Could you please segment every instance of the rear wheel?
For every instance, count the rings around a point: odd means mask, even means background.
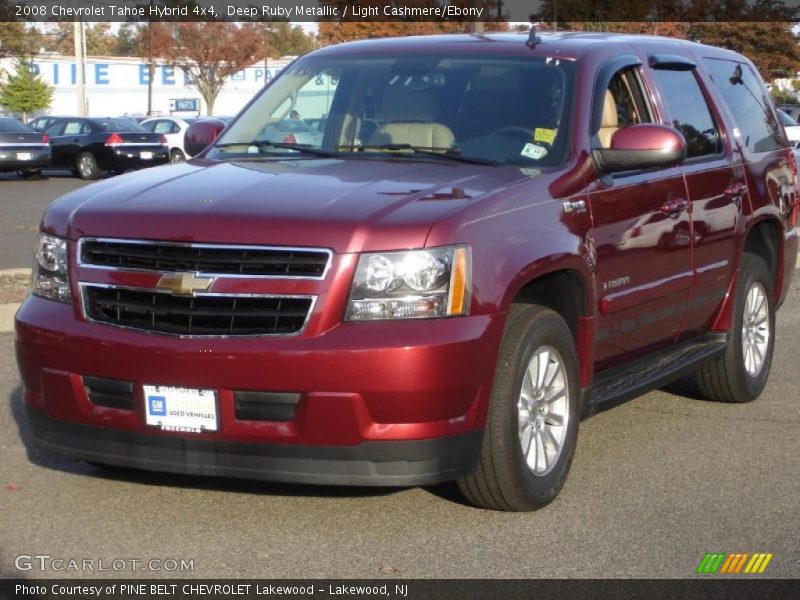
[[[737,285],[731,338],[724,354],[699,369],[696,378],[699,390],[704,397],[711,400],[734,403],[749,402],[758,397],[765,387],[770,372],[774,344],[775,312],[772,294],[773,284],[770,272],[764,260],[756,255],[744,254],[739,279]]]
[[[42,169],[27,169],[25,170],[20,170],[18,173],[20,177],[27,179],[35,179],[41,177],[42,173]]]
[[[75,170],[80,178],[87,180],[97,179],[100,174],[100,170],[97,164],[96,160],[92,154],[88,152],[83,152],[76,158]]]
[[[475,505],[496,510],[527,511],[536,509],[549,503],[561,490],[570,467],[576,444],[580,416],[577,359],[573,338],[567,325],[561,317],[550,309],[534,305],[514,306],[510,314],[498,361],[484,436],[480,464],[476,473],[460,479],[458,485],[464,496]]]
[[[184,162],[186,159],[185,154],[179,149],[175,148],[170,151],[170,163],[177,163]]]

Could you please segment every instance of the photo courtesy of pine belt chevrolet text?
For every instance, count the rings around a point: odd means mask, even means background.
[[[797,165],[772,101],[752,61],[733,51],[668,38],[598,33],[536,33],[413,37],[361,41],[322,48],[297,59],[257,95],[229,125],[209,118],[191,123],[185,136],[188,160],[108,179],[69,193],[48,207],[40,226],[31,291],[16,316],[16,350],[32,437],[46,451],[99,464],[166,472],[316,484],[415,487],[454,480],[470,504],[495,510],[530,511],[549,503],[562,489],[573,458],[582,418],[682,377],[694,377],[701,396],[737,404],[756,400],[768,382],[776,336],[775,314],[790,288],[797,252]]]

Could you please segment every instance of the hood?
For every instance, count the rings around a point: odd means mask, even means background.
[[[197,242],[256,244],[325,247],[341,252],[422,247],[432,225],[444,215],[532,174],[512,167],[493,167],[417,159],[323,159],[223,162],[194,161],[150,169],[106,180],[69,194],[49,207],[43,223],[45,230],[74,239],[86,236]]]

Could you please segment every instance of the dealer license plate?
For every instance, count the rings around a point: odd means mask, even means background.
[[[141,152],[140,153],[140,158],[148,160],[153,158],[153,152],[149,151],[143,151]]]
[[[31,160],[32,158],[32,154],[28,152],[23,152],[25,153],[17,153],[17,159],[20,160]]]
[[[218,423],[216,395],[215,390],[160,386],[153,386],[147,385],[143,387],[145,400],[146,418],[146,424],[168,431],[191,432],[218,431]]]

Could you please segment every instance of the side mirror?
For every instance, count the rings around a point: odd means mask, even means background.
[[[197,156],[213,142],[215,141],[225,127],[225,123],[219,119],[211,117],[197,120],[192,123],[186,131],[184,139],[184,148],[190,157]]]
[[[674,128],[656,124],[639,124],[621,128],[613,134],[610,148],[597,149],[593,151],[593,156],[600,172],[604,174],[622,171],[674,166],[682,163],[686,155],[686,142],[682,134]]]

